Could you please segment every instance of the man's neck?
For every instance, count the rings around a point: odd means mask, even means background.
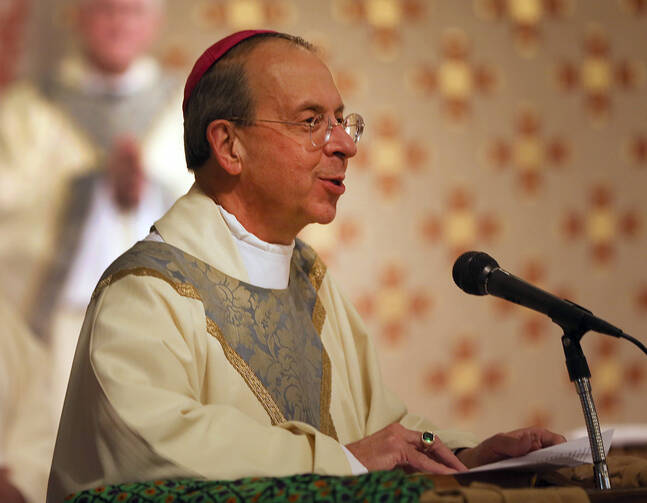
[[[260,216],[248,211],[246,207],[227,205],[226,203],[215,201],[231,214],[235,216],[239,223],[249,232],[261,240],[270,244],[283,245],[289,245],[293,243],[298,233],[290,229],[282,229],[279,225],[265,219],[261,222]]]
[[[247,230],[239,221],[236,216],[227,211],[226,209],[219,205],[218,207],[227,225],[235,238],[248,244],[256,248],[266,251],[272,251],[276,253],[290,254],[294,246],[294,240],[287,245],[267,242],[261,239]]]
[[[117,92],[129,87],[134,79],[133,77],[134,63],[132,63],[126,67],[120,70],[113,70],[102,67],[93,61],[88,60],[88,67],[87,82],[96,86],[107,89],[111,89]]]
[[[208,188],[214,184],[206,183],[198,172],[195,179],[204,193],[229,213],[235,216],[237,220],[247,231],[266,243],[281,245],[291,245],[302,228],[286,228],[281,224],[280,219],[273,218],[268,212],[256,212],[255,208],[243,203],[235,192],[226,190],[218,191],[213,191]],[[205,165],[202,169],[206,169]]]

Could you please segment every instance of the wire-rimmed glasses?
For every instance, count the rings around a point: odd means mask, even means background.
[[[312,145],[317,148],[322,147],[328,143],[332,134],[333,128],[337,126],[342,126],[344,130],[351,138],[356,145],[358,143],[364,130],[365,124],[361,115],[356,113],[351,113],[342,119],[332,119],[321,113],[307,121],[300,122],[263,119],[253,119],[248,123],[263,122],[299,126],[309,131],[310,139]],[[226,120],[235,121],[245,121],[245,119],[235,117]]]

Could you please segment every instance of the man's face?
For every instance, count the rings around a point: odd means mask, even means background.
[[[246,205],[252,208],[253,214],[262,215],[267,224],[285,238],[274,242],[289,241],[308,223],[329,223],[335,218],[337,201],[345,189],[343,182],[349,158],[356,154],[356,145],[341,127],[334,127],[329,142],[319,149],[312,145],[306,127],[255,121],[253,126],[239,128],[238,132],[243,150],[242,157],[243,167],[240,177],[240,185]],[[283,40],[270,40],[256,47],[248,57],[245,68],[255,105],[255,119],[304,122],[320,113],[333,120],[343,118],[343,103],[329,70],[316,55],[300,47],[296,47]]]
[[[148,49],[155,36],[159,22],[160,15],[159,8],[153,0],[82,0],[79,11],[79,31],[87,56],[98,68],[108,73],[118,74],[126,71],[134,60]]]

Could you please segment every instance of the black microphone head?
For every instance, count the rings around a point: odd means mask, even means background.
[[[454,281],[458,287],[467,293],[475,295],[485,295],[488,293],[486,287],[488,274],[494,269],[500,267],[495,259],[483,252],[472,251],[468,251],[459,256],[453,267],[452,274]]]

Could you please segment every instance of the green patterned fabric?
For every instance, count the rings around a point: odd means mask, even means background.
[[[88,490],[68,496],[65,503],[239,503],[245,502],[262,503],[276,502],[280,503],[313,502],[366,502],[397,503],[418,502],[422,492],[433,488],[432,480],[420,474],[407,474],[399,469],[391,471],[373,472],[358,476],[339,477],[304,474],[281,478],[246,478],[233,481],[210,481],[191,479],[168,480],[118,484]]]

